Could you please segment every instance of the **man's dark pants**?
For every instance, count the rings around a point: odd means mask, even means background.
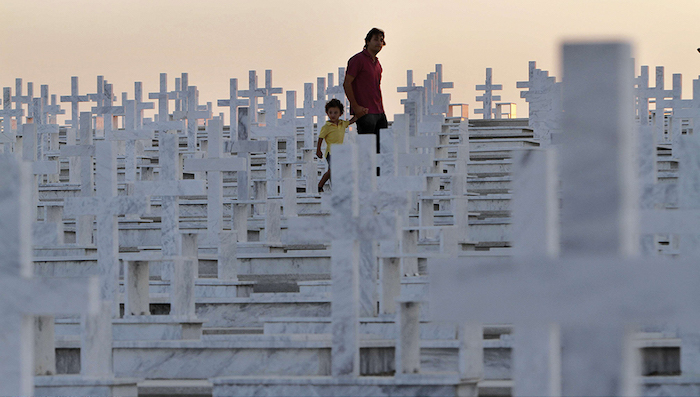
[[[376,152],[380,154],[380,129],[384,128],[388,128],[388,122],[385,114],[383,113],[381,114],[368,114],[362,117],[357,120],[357,128],[358,134],[376,134]]]

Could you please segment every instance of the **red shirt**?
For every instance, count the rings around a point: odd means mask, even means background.
[[[366,48],[362,51],[349,59],[346,74],[355,77],[351,84],[357,103],[361,106],[368,108],[368,114],[380,114],[384,113],[383,103],[380,84],[381,82],[382,68],[378,58],[374,61]],[[350,114],[354,114],[352,108]]]

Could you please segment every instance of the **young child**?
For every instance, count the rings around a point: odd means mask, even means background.
[[[344,111],[344,107],[341,101],[337,99],[332,99],[326,103],[325,108],[326,113],[329,119],[320,131],[317,146],[317,157],[322,159],[321,145],[324,138],[327,144],[325,153],[328,164],[328,171],[322,177],[318,185],[319,192],[323,192],[323,187],[330,177],[331,171],[331,145],[343,143],[346,128],[357,120],[356,116],[349,120],[339,120]]]

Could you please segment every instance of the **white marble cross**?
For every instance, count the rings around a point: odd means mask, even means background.
[[[185,119],[187,122],[187,143],[188,151],[193,152],[196,150],[197,142],[198,120],[202,119],[206,120],[211,118],[212,114],[211,109],[201,110],[198,104],[198,91],[196,86],[189,86],[187,92],[187,108],[180,111],[176,110],[173,114],[173,118],[176,120],[180,120]]]
[[[236,141],[232,140],[225,142],[224,152],[229,153],[236,153],[238,157],[246,159],[247,169],[250,169],[250,153],[266,153],[270,145],[269,141],[253,141],[245,139]],[[249,186],[249,178],[248,171],[237,171],[237,187],[238,191],[237,196],[237,200],[245,201],[250,199]]]
[[[422,119],[423,114],[425,114],[425,88],[422,86],[416,86],[413,77],[413,70],[407,70],[407,83],[405,87],[398,87],[396,92],[404,92],[407,94],[407,98],[401,100],[401,102],[404,106],[404,114],[409,115],[408,126],[408,134],[415,137],[418,124]]]
[[[109,111],[113,102],[113,98],[111,90],[108,86],[109,85],[103,76],[99,75],[97,78],[97,84],[96,93],[88,94],[88,99],[97,105],[90,110],[97,115],[95,131],[96,136],[102,137],[105,130],[112,130],[112,119],[110,115],[106,115],[102,113],[103,108],[105,108]]]
[[[450,89],[454,88],[454,82],[443,82],[443,64],[435,64],[436,72],[429,74],[429,78],[433,78],[433,84],[432,82],[433,89],[427,92],[429,93],[428,102],[430,105],[427,114],[443,114],[447,113],[450,103],[451,95],[444,92],[445,89]]]
[[[40,175],[47,175],[58,174],[58,163],[55,161],[45,161],[38,159],[37,154],[38,132],[38,124],[22,124],[22,159],[31,163],[31,171],[34,176],[34,182],[31,188],[31,201],[33,205],[29,213],[34,214],[32,219],[36,220],[36,208],[39,202],[38,188]]]
[[[698,271],[691,262],[660,265],[658,260],[646,261],[634,257],[638,244],[637,171],[633,153],[636,149],[633,127],[632,77],[629,69],[630,47],[620,43],[584,44],[566,44],[563,48],[565,132],[561,156],[562,200],[561,223],[561,260],[552,260],[545,257],[520,258],[511,263],[466,266],[456,261],[430,262],[432,301],[435,319],[466,318],[491,322],[513,321],[543,326],[550,323],[561,323],[561,340],[564,348],[561,358],[562,377],[561,392],[565,395],[638,395],[635,383],[635,351],[625,342],[626,324],[652,319],[697,320],[686,316],[694,312],[700,298],[697,287],[692,283]],[[540,389],[518,389],[518,384],[529,386],[536,384],[516,375],[514,395],[558,395],[556,376],[558,364],[549,361],[546,371],[550,380],[534,385]],[[536,238],[542,244],[557,234],[540,227],[538,231],[528,231],[530,239]],[[539,205],[541,225],[556,225],[554,220],[540,212],[553,210]],[[478,305],[456,304],[479,301]],[[449,297],[440,291],[450,291]]]
[[[79,118],[79,135],[80,141],[79,145],[67,145],[61,148],[61,156],[72,158],[71,166],[77,167],[77,173],[81,190],[80,196],[86,198],[94,195],[93,157],[95,156],[95,148],[93,144],[92,127],[92,112],[81,112]],[[93,224],[93,220],[94,216],[89,214],[76,215],[76,244],[80,246],[88,246],[92,244]]]
[[[143,153],[143,141],[152,142],[154,135],[154,126],[144,127],[138,127],[137,104],[135,100],[126,100],[123,105],[124,113],[124,129],[111,131],[105,138],[112,141],[125,141],[125,175],[124,182],[134,184],[137,179],[137,164],[138,156]]]
[[[6,154],[14,151],[14,146],[16,142],[16,138],[17,126],[16,121],[13,125],[13,118],[18,119],[23,116],[23,109],[12,109],[11,88],[9,87],[4,87],[3,90],[3,103],[2,101],[3,108],[0,112],[0,117],[3,117],[2,130],[4,150]]]
[[[35,368],[33,364],[34,320],[32,316],[41,315],[92,313],[97,312],[98,290],[97,280],[75,279],[32,279],[30,220],[29,212],[31,203],[29,196],[31,177],[27,165],[22,164],[12,156],[0,155],[0,167],[3,171],[0,175],[0,247],[0,315],[0,395],[33,395],[33,377]]]
[[[79,122],[79,106],[80,102],[89,102],[88,95],[79,95],[79,82],[77,76],[71,76],[71,95],[67,96],[61,96],[60,99],[61,102],[71,102],[71,119],[66,121],[72,126],[77,129]]]
[[[23,110],[23,105],[26,104],[28,105],[27,118],[33,117],[32,105],[33,99],[33,84],[29,82],[27,86],[28,90],[28,95],[22,95],[23,90],[22,79],[17,77],[15,80],[15,95],[11,99],[15,104],[15,110]],[[16,115],[17,119],[15,120],[18,127],[22,122],[21,115]]]
[[[359,376],[359,336],[360,290],[359,286],[360,270],[360,240],[369,240],[395,238],[397,234],[394,217],[374,213],[371,207],[367,206],[368,201],[361,199],[358,152],[358,145],[346,143],[342,145],[334,146],[333,160],[334,164],[334,187],[331,198],[332,211],[329,220],[305,220],[294,217],[289,223],[290,236],[296,236],[305,240],[331,240],[332,282],[332,373],[333,377]],[[367,139],[374,141],[374,136]]]
[[[321,129],[326,116],[325,109],[325,105],[327,101],[326,88],[326,79],[323,77],[317,77],[316,94],[316,100],[314,104],[313,110],[317,118],[316,127],[317,125],[316,132],[320,132],[320,128]]]
[[[350,146],[357,146],[356,150],[362,160],[357,166],[356,182],[359,190],[357,194],[361,203],[361,209],[357,219],[345,219],[335,214],[335,210],[332,210],[330,221],[322,219],[288,219],[289,230],[294,232],[287,234],[291,242],[328,241],[346,237],[357,239],[360,245],[359,250],[361,255],[359,267],[360,303],[360,314],[369,317],[376,315],[377,292],[376,291],[377,257],[375,244],[381,240],[399,240],[399,228],[397,212],[404,213],[408,202],[405,191],[415,186],[424,187],[419,180],[406,179],[388,177],[377,180],[376,173],[376,138],[370,137],[358,136],[358,144],[346,143]],[[344,179],[338,179],[334,171],[334,196],[339,185],[347,183]],[[346,187],[342,187],[341,191],[345,192]],[[351,169],[345,172],[356,172]],[[375,223],[382,223],[381,227]]]
[[[640,77],[635,77],[635,87],[636,95],[635,108],[636,115],[640,124],[644,126],[649,124],[649,99],[652,97],[653,93],[649,86],[649,68],[646,64],[641,67]]]
[[[535,61],[530,61],[529,66],[528,81],[517,82],[517,88],[525,88],[529,89],[520,93],[521,98],[524,98],[528,102],[529,112],[529,118],[528,125],[533,128],[534,137],[539,140],[542,147],[547,147],[551,142],[551,135],[559,132],[560,128],[560,122],[562,110],[561,105],[561,82],[557,83],[555,77],[550,77],[548,72],[537,68]]]
[[[238,111],[239,107],[249,106],[249,100],[238,99],[239,94],[238,91],[238,80],[235,78],[231,78],[229,82],[229,99],[219,99],[216,104],[221,107],[229,107],[229,117],[230,125],[229,129],[230,133],[230,137],[232,141],[236,141],[240,139],[238,135]]]
[[[137,195],[161,197],[161,234],[162,254],[172,256],[180,254],[179,211],[179,196],[206,195],[205,181],[197,180],[182,180],[178,177],[181,173],[179,157],[178,135],[176,131],[161,131],[159,133],[159,149],[160,181],[139,181],[135,183]],[[163,279],[170,279],[168,264],[163,269]]]
[[[502,84],[492,84],[492,68],[486,68],[486,80],[484,85],[476,85],[476,90],[485,91],[483,95],[476,97],[476,100],[483,103],[483,108],[474,110],[476,114],[483,114],[483,119],[489,120],[492,119],[492,114],[494,110],[493,106],[493,102],[502,100],[501,99],[500,95],[493,95],[493,91],[497,91],[502,90]]]
[[[297,109],[296,114],[303,117],[300,123],[304,130],[304,143],[303,141],[304,148],[310,148],[315,149],[314,134],[314,115],[315,113],[313,95],[313,83],[304,83],[304,91],[303,108]]]
[[[49,85],[41,85],[42,114],[42,122],[49,124],[57,124],[57,115],[65,114],[65,110],[62,109],[60,105],[57,104],[57,99],[55,94],[49,95]],[[51,100],[49,103],[49,99]]]
[[[143,89],[142,82],[134,82],[134,99],[136,103],[136,128],[139,129],[144,125],[143,111],[145,110],[154,108],[154,102],[143,102]]]
[[[92,197],[70,198],[66,199],[64,212],[68,215],[78,216],[83,215],[95,215],[97,219],[97,230],[95,239],[97,250],[97,259],[101,277],[100,281],[101,299],[109,302],[112,306],[112,315],[117,317],[119,313],[118,298],[119,274],[118,251],[119,247],[118,238],[118,223],[117,216],[131,214],[141,215],[149,211],[149,205],[146,197],[130,197],[117,195],[117,176],[116,155],[112,141],[98,141],[94,146],[96,161],[96,173],[95,177],[96,191],[96,196]]]
[[[188,86],[189,88],[188,79],[188,73],[182,73],[180,78],[175,78],[175,87],[174,91],[170,92],[171,97],[175,102],[175,111],[180,111],[185,110],[188,106]]]
[[[655,110],[648,112],[651,118],[653,131],[656,141],[661,143],[670,141],[670,137],[666,135],[665,116],[665,109],[669,104],[665,99],[674,96],[674,91],[665,89],[664,76],[664,67],[660,66],[656,68],[655,87],[651,88],[648,87],[648,67],[642,66],[641,75],[637,78],[638,90],[638,108],[639,116],[643,126],[646,124],[644,119],[647,114],[641,114],[649,110],[648,107],[650,100],[654,102],[655,106]]]
[[[149,93],[149,99],[158,99],[158,122],[166,122],[170,121],[169,104],[169,100],[173,99],[173,95],[167,91],[167,73],[161,73],[159,78],[160,82],[159,85],[160,89],[159,92]]]
[[[333,73],[329,73],[327,78],[328,86],[326,92],[328,100],[333,99],[337,99],[341,101],[345,107],[346,110],[349,114],[349,103],[346,98],[343,83],[345,79],[345,67],[338,67],[338,85],[335,84],[335,77]]]
[[[223,230],[223,172],[236,170],[239,174],[248,170],[247,158],[224,156],[223,129],[223,123],[217,116],[208,122],[207,127],[208,144],[206,158],[202,159],[186,158],[184,165],[185,171],[201,172],[206,170],[207,178],[207,235],[206,244],[217,245],[219,240],[219,235]]]
[[[251,125],[257,124],[258,120],[258,99],[266,95],[266,89],[257,87],[258,81],[256,71],[250,69],[249,74],[249,86],[248,90],[243,90],[239,91],[239,96],[246,98],[248,98],[249,117]]]
[[[265,87],[263,88],[264,94],[263,101],[265,97],[272,97],[276,94],[281,94],[284,90],[280,87],[273,87],[272,78],[272,70],[265,70]]]
[[[266,168],[267,190],[268,196],[276,196],[279,178],[278,171],[278,149],[277,139],[285,139],[287,143],[287,158],[293,157],[292,161],[296,159],[296,125],[290,120],[281,120],[270,115],[266,118],[264,127],[255,125],[251,127],[251,138],[266,138],[269,143],[268,149],[266,153]],[[275,107],[271,105],[267,108],[273,110],[276,117]]]

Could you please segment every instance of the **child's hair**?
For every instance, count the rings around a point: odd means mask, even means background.
[[[325,108],[326,114],[330,108],[334,108],[334,107],[339,109],[341,116],[344,112],[344,106],[341,101],[335,98],[333,99],[332,99],[326,103]]]

